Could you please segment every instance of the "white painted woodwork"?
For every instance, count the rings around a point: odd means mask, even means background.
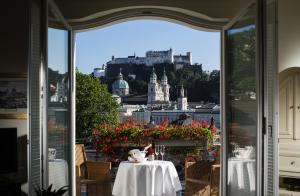
[[[291,172],[295,172],[299,173],[299,174],[296,175],[299,176],[300,176],[300,163],[300,157],[292,157],[284,156],[280,156],[279,159],[279,167],[281,171]]]
[[[279,114],[280,118],[279,123],[279,164],[280,176],[285,177],[289,177],[300,178],[300,74],[297,70],[297,72],[291,73],[287,75],[280,81],[279,88]]]
[[[279,189],[279,196],[300,196],[300,192],[290,191],[282,189]]]
[[[289,77],[282,81],[279,88],[279,112],[280,120],[279,124],[280,130],[279,129],[280,138],[293,138],[293,132],[294,128],[293,124],[294,118],[293,120],[294,108],[294,101],[293,93],[294,95],[293,88],[293,77]]]
[[[294,88],[295,95],[294,100],[295,105],[294,114],[294,139],[296,140],[300,140],[300,75],[299,73],[295,75]]]

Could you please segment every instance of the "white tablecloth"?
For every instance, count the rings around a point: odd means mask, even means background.
[[[147,161],[143,163],[134,163],[124,162],[120,163],[119,167],[113,188],[113,195],[116,196],[174,196],[180,192],[182,188],[179,179],[177,172],[172,162],[166,161]]]
[[[234,195],[236,196],[243,195],[241,196],[255,195],[255,167],[256,161],[253,159],[245,159],[233,158],[229,158],[228,163],[228,182],[230,193],[230,195]]]
[[[56,159],[52,161],[49,161],[49,184],[53,184],[53,189],[58,189],[62,187],[63,186],[68,186],[68,165],[66,161],[61,159]]]

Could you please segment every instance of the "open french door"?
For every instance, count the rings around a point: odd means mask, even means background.
[[[262,50],[260,32],[261,30],[259,24],[261,20],[260,5],[254,1],[237,17],[223,30],[223,57],[222,80],[223,84],[222,95],[222,109],[223,113],[222,122],[223,127],[222,180],[222,195],[233,196],[258,196],[262,195],[263,188],[262,184],[263,170],[262,162],[263,144],[263,90],[262,79],[263,69],[261,50]]]
[[[47,43],[47,62],[44,67],[44,102],[43,107],[44,115],[43,124],[46,125],[43,132],[43,147],[42,151],[44,156],[43,163],[43,174],[42,183],[45,189],[52,184],[52,188],[57,190],[65,186],[68,190],[67,195],[74,195],[74,186],[75,182],[74,171],[74,157],[75,129],[74,125],[75,119],[74,112],[75,108],[74,75],[75,70],[73,60],[74,54],[73,45],[74,35],[72,29],[66,22],[55,3],[50,0],[48,4]]]

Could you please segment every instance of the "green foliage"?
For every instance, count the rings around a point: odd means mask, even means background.
[[[63,196],[68,190],[68,186],[64,186],[57,190],[52,190],[52,184],[46,189],[44,189],[39,186],[34,188],[35,192],[37,196]]]
[[[188,97],[188,102],[207,101],[212,102],[219,103],[219,99],[220,93],[219,91],[220,87],[220,70],[214,70],[209,74],[206,72],[201,72],[192,70],[188,68],[184,68],[176,71],[167,73],[168,78],[172,78],[175,76],[174,80],[169,79],[169,83],[171,87],[170,92],[170,96],[171,100],[176,100],[178,96],[178,92],[181,87],[181,83],[187,89]]]
[[[256,62],[256,40],[255,42],[256,36],[255,27],[250,25],[242,28],[238,29],[240,31],[233,31],[229,36],[230,41],[231,45],[230,46],[230,53],[229,53],[231,61],[230,63],[232,67],[229,71],[229,73],[233,79],[230,84],[230,89],[235,89],[233,90],[241,92],[251,91],[255,92],[256,86],[256,80],[255,75],[256,77],[255,71],[256,72],[255,66]]]
[[[116,124],[118,121],[118,105],[116,101],[112,98],[105,85],[101,83],[98,79],[91,77],[93,76],[86,75],[77,71],[76,74],[76,138],[80,138],[89,137],[92,135],[92,129],[96,127],[97,124]]]
[[[128,81],[130,88],[131,93],[130,91],[130,93],[135,94],[146,94],[147,92],[148,84],[143,80],[128,80]]]

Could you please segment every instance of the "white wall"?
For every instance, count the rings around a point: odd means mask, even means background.
[[[300,0],[278,0],[278,53],[279,73],[289,68],[294,67],[300,67]]]

